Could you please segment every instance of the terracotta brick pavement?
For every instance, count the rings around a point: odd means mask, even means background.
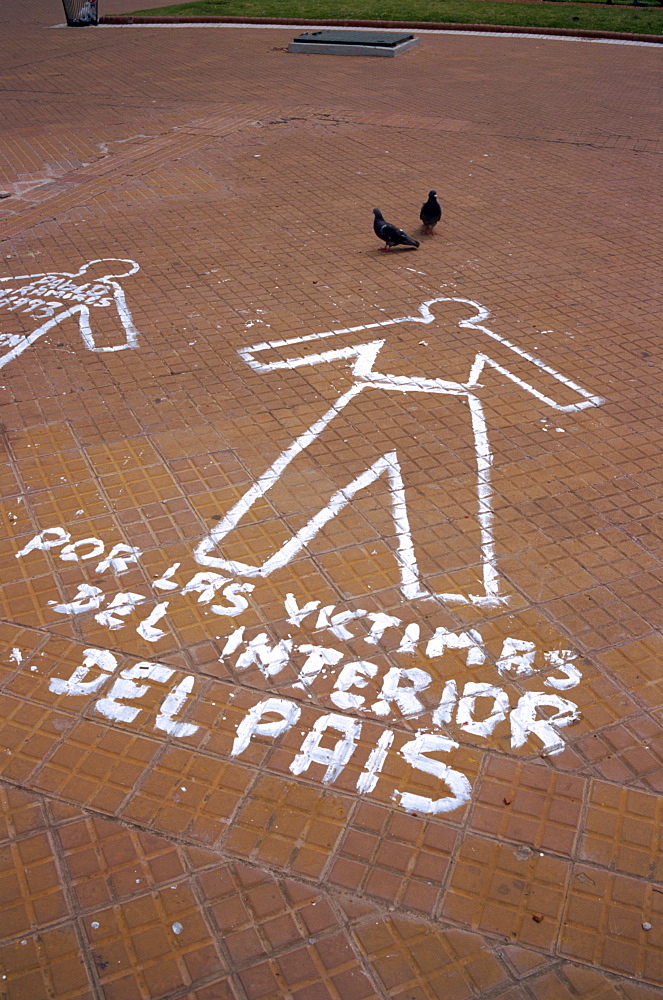
[[[2,650],[0,656],[0,996],[4,1000],[364,1000],[655,1000],[663,984],[663,755],[660,316],[658,49],[640,46],[543,39],[425,34],[419,49],[392,61],[286,55],[287,28],[62,28],[60,8],[40,3],[4,14],[2,189],[0,364]],[[371,230],[371,207],[414,232],[420,203],[432,185],[440,192],[444,220],[417,252],[381,253]],[[113,0],[105,14],[131,10],[129,0]]]

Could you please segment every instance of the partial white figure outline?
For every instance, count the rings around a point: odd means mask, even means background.
[[[483,324],[490,314],[486,308],[472,300],[453,297],[438,297],[424,301],[419,308],[419,316],[409,316],[284,340],[260,343],[238,350],[240,355],[254,371],[265,372],[355,358],[352,370],[356,382],[322,416],[292,442],[194,550],[196,562],[242,576],[267,576],[291,562],[317,533],[350,502],[357,493],[385,473],[389,479],[393,517],[398,538],[398,546],[395,556],[401,576],[400,592],[408,599],[437,599],[447,602],[493,607],[508,603],[509,598],[501,594],[496,562],[491,477],[492,460],[483,406],[475,390],[480,387],[479,379],[485,367],[490,366],[557,412],[574,412],[599,405],[605,400],[592,394],[533,355],[495,333]],[[468,400],[476,455],[477,503],[484,594],[431,593],[422,583],[408,518],[404,484],[396,451],[384,454],[350,484],[334,493],[328,504],[260,566],[209,555],[211,551],[233,531],[250,508],[276,484],[292,461],[319,437],[324,430],[354,397],[368,387],[400,392],[417,392],[463,396]],[[581,402],[563,406],[483,353],[476,353],[467,381],[463,383],[434,379],[383,374],[373,370],[373,366],[386,340],[382,339],[316,354],[265,363],[256,360],[255,355],[264,351],[346,334],[384,328],[407,322],[429,324],[435,319],[430,307],[441,302],[464,304],[475,310],[473,318],[458,321],[458,326],[480,331],[534,365],[582,398]]]
[[[90,351],[101,353],[138,348],[138,334],[122,288],[115,279],[132,275],[140,269],[134,260],[119,258],[102,258],[92,260],[81,266],[77,272],[49,272],[0,278],[0,307],[31,314],[34,318],[45,320],[28,335],[0,333],[0,350],[7,349],[0,357],[0,369],[16,358],[42,336],[71,316],[78,314],[79,330],[85,346]],[[90,316],[90,308],[108,308],[114,305],[124,332],[124,342],[110,346],[96,346]],[[96,264],[112,264],[119,265],[91,281],[79,283],[75,281]]]

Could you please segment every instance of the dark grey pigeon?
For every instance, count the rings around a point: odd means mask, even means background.
[[[373,209],[374,219],[373,227],[377,237],[385,242],[385,246],[381,249],[386,252],[390,251],[392,247],[400,245],[419,247],[419,242],[414,239],[402,230],[391,224],[385,221],[379,209]]]
[[[437,200],[435,190],[431,190],[428,195],[428,199],[422,206],[420,213],[420,218],[422,222],[422,234],[434,235],[434,228],[439,223],[442,213],[441,208]]]

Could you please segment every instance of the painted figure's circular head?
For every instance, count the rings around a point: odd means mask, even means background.
[[[82,266],[73,277],[85,276],[86,281],[102,281],[110,279],[126,277],[135,274],[139,269],[139,264],[131,259],[115,258],[101,258],[92,260]]]

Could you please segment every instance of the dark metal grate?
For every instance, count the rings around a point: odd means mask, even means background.
[[[374,46],[392,48],[414,38],[413,34],[405,33],[339,30],[319,30],[302,34],[293,39],[297,43],[304,43],[335,44]]]

